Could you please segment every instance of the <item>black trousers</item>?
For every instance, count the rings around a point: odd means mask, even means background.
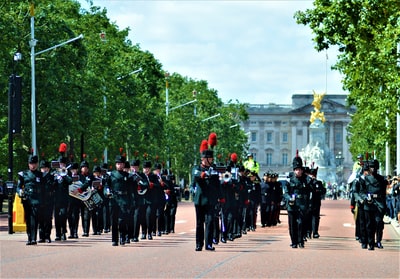
[[[303,230],[304,220],[304,216],[301,211],[297,210],[293,210],[295,211],[288,211],[288,220],[289,232],[292,244],[304,244],[304,240],[303,238],[304,234]]]
[[[203,206],[199,205],[195,205],[196,217],[196,246],[199,247],[203,247],[205,242],[206,245],[212,245],[213,231],[213,220],[215,211],[215,207],[213,206],[207,205]]]
[[[54,203],[48,203],[50,204],[45,204],[40,207],[39,220],[39,238],[43,240],[46,239],[50,239],[52,226],[52,220],[54,209]]]
[[[37,241],[38,222],[39,220],[39,205],[32,205],[28,200],[24,201],[23,202],[24,212],[26,223],[26,230],[29,242],[33,241]]]

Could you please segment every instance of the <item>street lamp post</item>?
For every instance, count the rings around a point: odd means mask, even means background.
[[[34,19],[34,7],[33,2],[30,7],[31,23],[30,21],[31,33],[31,39],[29,43],[31,48],[31,114],[32,136],[32,144],[33,154],[37,156],[36,131],[36,103],[35,80],[35,57],[40,54],[54,49],[72,42],[83,38],[83,35],[81,33],[79,36],[54,46],[41,51],[35,53],[35,48],[37,41],[35,38]]]
[[[13,175],[13,137],[16,132],[20,132],[21,96],[21,77],[15,74],[15,69],[14,65],[23,58],[20,53],[15,53],[14,57],[13,68],[13,72],[9,79],[8,109],[8,175],[8,180],[6,183],[7,188],[8,204],[8,233],[12,235],[13,231],[12,211],[13,203],[14,186]]]

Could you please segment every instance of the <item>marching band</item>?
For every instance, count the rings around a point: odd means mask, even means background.
[[[93,167],[92,172],[89,171],[89,164],[85,159],[80,163],[68,163],[64,156],[53,162],[39,161],[37,156],[29,156],[29,170],[20,172],[17,188],[17,193],[22,199],[25,212],[28,238],[27,246],[51,242],[52,219],[54,215],[55,241],[66,241],[69,229],[68,239],[78,238],[78,228],[81,220],[82,237],[89,237],[91,227],[93,236],[111,232],[113,246],[118,246],[171,233],[175,233],[175,220],[181,189],[176,183],[175,175],[157,162],[153,165],[151,161],[140,162],[137,158],[129,163],[123,155],[117,155],[114,168],[109,168],[107,164]],[[294,193],[289,180],[278,181],[278,174],[271,170],[263,174],[261,179],[258,174],[259,165],[253,158],[252,154],[248,154],[247,159],[244,163],[238,162],[237,153],[230,154],[230,160],[226,165],[214,162],[213,149],[216,143],[215,135],[210,134],[209,141],[203,140],[201,148],[201,163],[193,168],[190,186],[196,213],[196,251],[206,250],[215,251],[215,244],[234,240],[257,229],[257,214],[260,213],[262,227],[269,227],[279,225],[281,205],[293,207],[290,202]],[[296,238],[291,245],[299,244],[302,248],[306,237],[319,237],[318,230],[320,201],[317,203],[316,214],[304,215],[302,231],[291,232]],[[312,179],[307,176],[307,181],[310,185],[303,197],[309,195],[316,184],[323,187],[321,183],[312,183]],[[296,223],[297,217],[290,214],[292,218]],[[311,173],[316,181],[316,172]],[[39,239],[36,233],[39,229]]]

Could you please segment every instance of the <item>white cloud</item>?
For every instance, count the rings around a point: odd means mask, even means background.
[[[93,0],[95,6],[107,7],[109,18],[121,28],[129,27],[131,31],[129,37],[134,44],[139,44],[143,50],[147,50],[153,53],[167,71],[174,72],[199,80],[206,80],[211,88],[216,89],[220,98],[224,101],[231,99],[249,103],[290,103],[292,94],[301,91],[310,92],[314,90],[321,92],[327,87],[329,94],[343,94],[341,87],[339,73],[330,70],[336,59],[335,51],[330,51],[328,61],[325,53],[318,53],[314,48],[310,27],[297,25],[293,17],[295,11],[312,7],[312,1],[128,1]]]

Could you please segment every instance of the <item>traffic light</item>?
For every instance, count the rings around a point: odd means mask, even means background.
[[[10,77],[10,103],[12,107],[12,116],[11,127],[14,134],[17,133],[21,133],[21,127],[22,105],[22,79],[20,76],[12,75]]]

